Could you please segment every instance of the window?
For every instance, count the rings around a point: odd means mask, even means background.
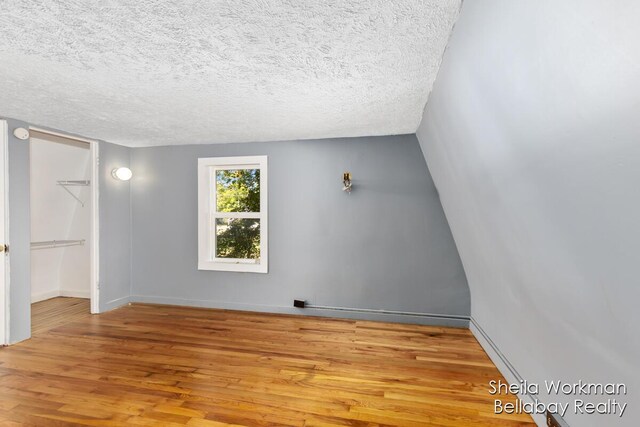
[[[200,158],[198,164],[199,259],[197,267],[201,270],[211,270],[268,273],[267,235],[267,156],[255,156],[253,157],[234,157]]]

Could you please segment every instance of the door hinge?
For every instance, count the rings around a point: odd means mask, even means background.
[[[9,245],[5,244],[1,245],[0,246],[0,253],[5,252],[3,253],[8,253],[9,251]]]

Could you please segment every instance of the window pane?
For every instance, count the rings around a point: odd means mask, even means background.
[[[217,212],[260,212],[260,169],[236,169],[232,170],[216,170],[216,191],[217,195],[216,202]]]
[[[232,218],[216,218],[216,257],[221,258],[260,259],[260,219]]]

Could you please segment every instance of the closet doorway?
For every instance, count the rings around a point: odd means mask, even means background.
[[[30,189],[31,223],[31,311],[32,336],[89,316],[93,312],[97,312],[97,231],[96,150],[96,142],[31,128],[30,133]]]

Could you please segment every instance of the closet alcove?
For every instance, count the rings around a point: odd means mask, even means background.
[[[30,192],[31,214],[31,301],[35,303],[58,297],[90,298],[91,181],[90,156],[90,148],[88,143],[58,137],[33,131],[30,143]]]

